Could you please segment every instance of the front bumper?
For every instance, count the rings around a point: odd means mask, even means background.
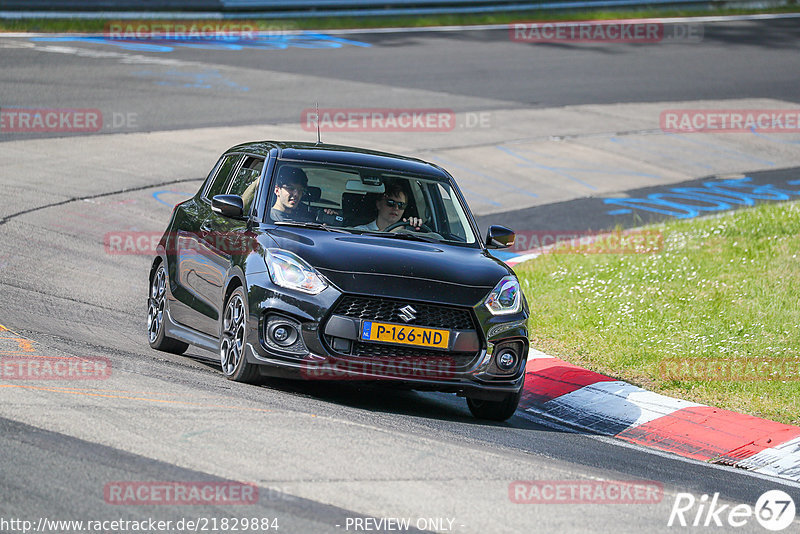
[[[246,355],[249,362],[260,366],[262,375],[315,380],[384,382],[411,389],[447,392],[485,400],[498,400],[521,390],[528,351],[527,312],[503,317],[490,316],[482,306],[471,309],[461,308],[469,313],[473,328],[466,328],[463,320],[456,329],[450,329],[451,337],[447,350],[431,350],[405,345],[364,343],[358,338],[363,319],[334,313],[345,296],[334,287],[330,287],[318,295],[299,297],[295,294],[285,294],[272,288],[251,288],[249,337]],[[299,335],[286,346],[278,346],[270,334],[280,323],[291,325]],[[513,349],[518,359],[513,369],[501,370],[494,359],[501,348]],[[440,303],[426,303],[430,306],[445,307]]]

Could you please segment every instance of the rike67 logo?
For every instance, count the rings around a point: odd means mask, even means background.
[[[796,511],[795,504],[791,496],[780,490],[770,490],[761,495],[753,506],[746,504],[731,505],[719,503],[719,493],[715,493],[711,498],[706,494],[702,495],[699,499],[690,493],[680,493],[676,494],[667,525],[669,527],[677,526],[684,527],[717,527],[736,528],[746,526],[753,517],[764,528],[771,531],[782,531],[791,525],[795,518]]]

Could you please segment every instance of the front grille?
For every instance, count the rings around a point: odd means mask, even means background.
[[[456,308],[413,301],[402,301],[350,295],[344,295],[334,308],[332,314],[357,319],[444,329],[455,331],[475,330],[475,326],[470,309]],[[464,371],[470,368],[480,355],[480,351],[472,352],[451,352],[412,346],[366,342],[356,339],[346,341],[346,347],[341,345],[342,339],[324,335],[324,341],[329,348],[338,340],[340,350],[332,350],[335,354],[364,361],[417,361],[421,367],[440,364],[453,371]],[[401,318],[401,309],[409,305],[413,307],[416,318],[409,323],[405,323]]]
[[[469,352],[451,352],[395,345],[388,345],[355,341],[351,351],[351,356],[380,360],[388,360],[397,359],[442,362],[448,363],[447,367],[456,370],[463,370],[469,368],[477,354]]]
[[[338,303],[333,313],[339,315],[368,320],[405,324],[400,315],[400,309],[410,304],[416,311],[416,318],[406,324],[454,330],[471,330],[475,328],[470,311],[466,309],[441,306],[418,302],[408,302],[368,297],[345,295]]]

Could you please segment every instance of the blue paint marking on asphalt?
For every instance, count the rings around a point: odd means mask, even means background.
[[[530,159],[520,155],[509,149],[498,144],[495,148],[504,152],[527,163],[527,166],[531,166],[550,171],[569,179],[591,190],[597,190],[597,188],[566,172],[562,172],[561,167],[554,167],[538,163]]]
[[[573,167],[557,167],[560,169],[568,171],[605,174],[622,175],[637,176],[649,178],[660,179],[663,177],[659,175],[637,171],[633,171],[615,168],[595,168]],[[567,158],[539,152],[528,148],[522,149],[526,152],[535,154],[552,159],[575,161],[574,157]]]
[[[775,143],[784,144],[800,144],[800,140],[796,140],[790,141],[789,140],[777,139],[767,135],[760,133],[753,127],[751,131],[756,137],[770,141]]]
[[[685,135],[672,133],[667,133],[666,135],[677,138],[688,143],[696,144],[702,146],[711,148],[716,151],[731,154],[735,157],[747,161],[752,161],[771,166],[775,166],[774,162],[755,157],[748,154],[743,154],[742,152],[708,142],[690,138]]]
[[[643,144],[647,147],[635,146],[635,149],[645,153],[655,154],[663,157],[666,159],[674,159],[674,156],[667,151],[658,150],[650,147],[649,142],[645,143],[644,141],[636,139],[624,139],[616,137],[611,137],[610,141],[617,144],[632,145],[638,145]],[[685,164],[689,163],[695,166],[705,169],[712,169],[711,165],[706,163],[690,159],[685,156],[685,151],[681,151],[680,161]]]
[[[100,36],[65,36],[61,37],[34,37],[29,40],[39,42],[84,42],[106,44],[110,44],[126,50],[135,51],[158,52],[171,52],[174,48],[167,46],[163,46],[143,41],[121,40],[115,40]]]
[[[181,201],[185,200],[187,197],[191,197],[193,193],[188,193],[170,190],[161,190],[152,193],[153,198],[160,203],[168,206],[171,208],[176,205],[173,203],[169,203],[160,198],[162,194],[171,194],[180,195],[183,197]]]
[[[163,73],[146,70],[132,73],[139,77],[166,78],[153,81],[158,85],[178,87],[199,88],[207,89],[218,88],[230,89],[245,92],[249,91],[249,88],[238,84],[220,74],[218,70],[209,70],[201,72],[182,72],[173,70]]]
[[[227,50],[236,51],[245,49],[282,50],[290,48],[319,49],[331,49],[345,46],[372,47],[369,43],[329,35],[317,32],[301,32],[303,33],[281,35],[250,39],[236,37],[214,38],[185,38],[181,37],[169,38],[145,39],[113,38],[100,35],[92,36],[33,37],[30,41],[43,42],[85,42],[112,45],[127,50],[165,53],[174,51],[176,47],[205,49],[210,50]]]
[[[508,183],[504,181],[480,172],[474,170],[467,167],[445,159],[443,158],[434,156],[431,159],[439,161],[448,166],[461,169],[472,174],[486,178],[492,183],[498,183],[503,185],[514,191],[536,198],[538,198],[538,195]],[[494,203],[499,206],[500,204]]]
[[[495,206],[501,206],[503,205],[480,194],[470,190],[462,186],[459,186],[462,192],[469,196],[476,197],[478,202],[481,202]]]
[[[754,206],[758,200],[773,201],[791,200],[800,196],[800,190],[792,190],[773,184],[758,184],[753,182],[750,176],[742,179],[732,179],[702,182],[702,186],[692,187],[673,187],[661,193],[656,193],[637,198],[630,197],[603,199],[604,204],[627,206],[622,209],[607,211],[606,215],[616,215],[630,213],[636,210],[661,214],[681,219],[693,218],[708,212],[726,211],[741,206]],[[505,262],[516,261],[523,256],[518,253],[501,251],[492,251],[492,255]],[[785,185],[796,186],[800,185],[800,179],[786,180]]]
[[[337,37],[321,33],[308,32],[308,33],[301,34],[311,39],[317,39],[337,44],[336,48],[338,48],[342,45],[349,45],[367,48],[372,46],[371,44],[359,41]],[[309,46],[309,48],[314,48],[313,46]]]
[[[778,201],[789,200],[794,196],[800,196],[800,191],[779,188],[772,184],[754,185],[750,176],[739,180],[725,180],[704,182],[701,187],[678,187],[669,189],[665,192],[651,194],[646,197],[634,198],[612,198],[602,200],[606,204],[670,216],[681,219],[697,217],[703,213],[729,210],[737,206],[753,206],[757,200],[767,200]],[[800,185],[800,179],[786,182],[790,185]],[[619,213],[619,210],[606,212],[610,215]]]
[[[459,189],[466,195],[464,196],[475,197],[475,202],[480,202],[499,207],[503,205],[485,196],[471,190],[467,188],[460,184]],[[437,159],[435,156],[431,159]]]

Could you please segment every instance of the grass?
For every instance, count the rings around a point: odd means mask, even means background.
[[[256,22],[261,29],[269,31],[284,30],[320,30],[362,28],[447,26],[452,25],[504,24],[519,21],[580,20],[600,20],[630,18],[676,17],[712,15],[733,15],[767,13],[793,13],[800,12],[800,5],[793,4],[778,7],[743,9],[718,9],[702,10],[680,9],[606,10],[561,12],[549,11],[530,11],[506,13],[407,16],[335,17],[308,17],[292,19],[259,19],[255,17],[245,19]],[[105,31],[107,22],[115,19],[88,19],[66,18],[62,19],[0,19],[0,32],[70,32],[93,33]],[[238,19],[229,19],[228,22],[235,23]]]
[[[585,367],[663,394],[800,426],[800,214],[800,203],[765,204],[717,217],[670,222],[648,228],[662,233],[663,244],[659,252],[639,254],[548,254],[520,265],[516,269],[531,307],[531,346]]]

